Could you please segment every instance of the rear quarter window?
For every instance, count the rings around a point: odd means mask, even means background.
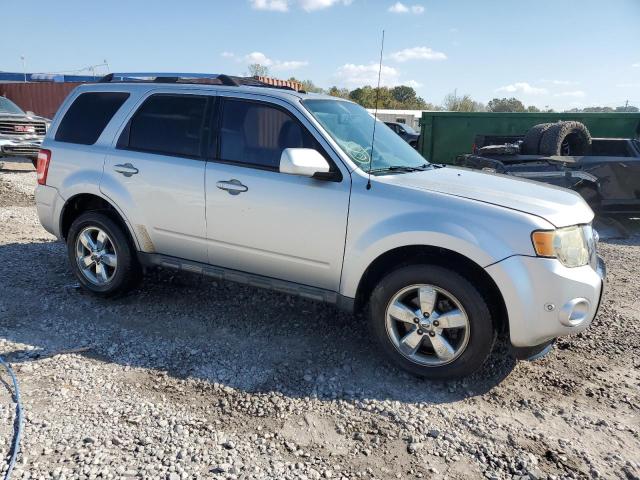
[[[201,156],[201,151],[204,144],[208,139],[205,129],[207,114],[208,97],[196,95],[155,94],[151,96],[144,102],[131,119],[118,141],[118,148],[163,155],[171,155],[197,158]]]
[[[64,115],[56,132],[55,141],[87,145],[94,145],[106,126],[130,95],[124,92],[89,92],[81,94],[77,97]]]

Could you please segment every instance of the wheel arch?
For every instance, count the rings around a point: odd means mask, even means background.
[[[420,263],[426,263],[443,267],[454,271],[468,280],[478,289],[485,299],[489,308],[496,327],[499,332],[508,332],[508,316],[505,302],[498,286],[488,273],[478,264],[466,256],[446,248],[427,245],[411,245],[398,247],[383,253],[373,260],[366,269],[358,284],[354,306],[354,311],[359,314],[364,310],[372,291],[380,280],[393,270],[409,265]]]
[[[88,211],[99,211],[106,214],[122,228],[131,244],[134,249],[138,251],[138,243],[136,238],[124,216],[110,201],[103,197],[92,193],[81,193],[70,197],[65,203],[61,211],[60,218],[60,234],[63,239],[66,240],[70,228],[74,220],[80,215]]]

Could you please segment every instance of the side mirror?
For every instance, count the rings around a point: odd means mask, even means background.
[[[36,116],[36,114],[32,111],[28,110],[27,112],[26,110],[26,114],[29,116]]]
[[[321,176],[330,172],[330,166],[326,159],[316,150],[307,148],[288,148],[283,150],[280,161],[279,170],[282,173],[310,177],[317,175]]]

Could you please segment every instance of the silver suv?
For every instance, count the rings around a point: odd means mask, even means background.
[[[604,266],[596,253],[597,235],[591,227],[594,214],[580,196],[568,190],[494,174],[429,163],[395,133],[356,104],[338,98],[270,87],[241,78],[220,75],[200,84],[173,77],[142,81],[108,81],[78,87],[58,110],[38,158],[37,210],[43,227],[66,243],[71,267],[82,287],[99,296],[112,296],[134,287],[145,268],[158,266],[241,282],[330,303],[352,312],[363,312],[379,351],[405,370],[428,378],[452,378],[468,375],[482,366],[500,332],[508,336],[518,358],[531,358],[547,352],[556,337],[583,331],[597,313],[603,288]]]

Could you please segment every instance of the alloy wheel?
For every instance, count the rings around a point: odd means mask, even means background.
[[[83,229],[78,236],[76,240],[76,260],[79,268],[84,277],[93,284],[99,286],[105,285],[111,281],[116,273],[117,265],[117,253],[114,245],[110,237],[105,231],[98,227],[91,226]]]
[[[397,350],[407,359],[420,365],[436,367],[451,363],[463,353],[469,343],[470,327],[469,318],[459,300],[449,292],[437,286],[426,284],[407,286],[393,296],[386,309],[386,330],[389,338]]]

